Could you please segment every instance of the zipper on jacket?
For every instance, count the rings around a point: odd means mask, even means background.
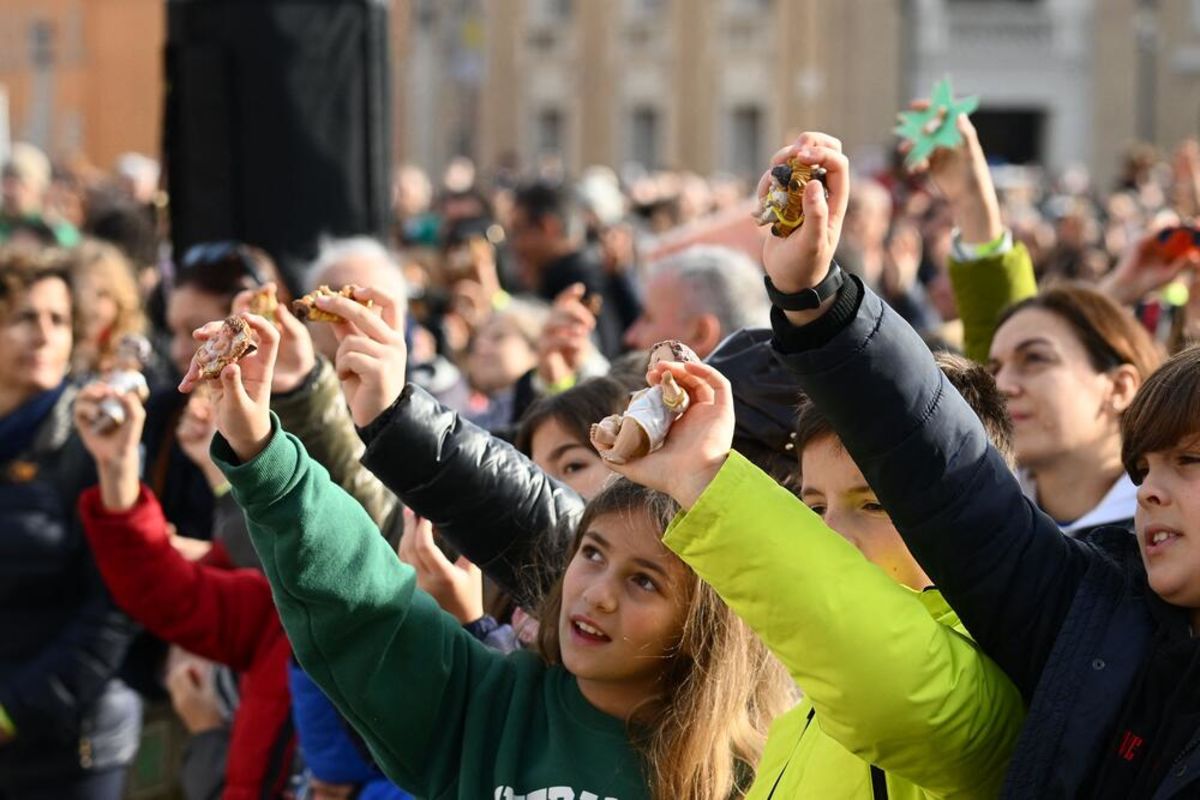
[[[874,800],[887,800],[889,796],[886,781],[886,775],[881,769],[874,765],[871,765],[870,770],[871,775],[872,791]]]

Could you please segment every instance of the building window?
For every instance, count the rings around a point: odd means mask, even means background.
[[[750,176],[762,171],[763,167],[762,145],[763,129],[762,110],[757,106],[748,105],[734,107],[730,115],[727,161],[729,169],[737,175]]]
[[[540,110],[537,114],[535,124],[535,139],[537,155],[561,155],[563,148],[563,129],[564,125],[563,114],[559,108],[548,107]]]
[[[651,107],[644,106],[633,109],[630,119],[630,159],[649,171],[659,167],[659,137],[660,119],[658,109]]]
[[[972,122],[977,130],[981,144],[991,160],[1014,164],[1041,163],[1044,159],[1044,139],[1046,123],[1046,111],[1040,108],[1021,108],[991,109],[983,108],[972,114]]]

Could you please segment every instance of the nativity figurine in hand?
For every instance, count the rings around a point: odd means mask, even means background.
[[[675,380],[671,373],[665,372],[659,383],[634,393],[624,413],[607,417],[592,426],[590,436],[592,444],[603,459],[616,464],[623,464],[646,455],[662,446],[673,422],[685,412],[690,402],[689,395]],[[687,345],[675,340],[668,340],[654,345],[650,351],[649,368],[662,361],[685,362],[699,362],[699,358]]]

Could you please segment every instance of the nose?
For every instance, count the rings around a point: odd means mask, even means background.
[[[1137,490],[1137,499],[1138,505],[1144,508],[1167,506],[1171,504],[1170,496],[1161,478],[1151,467]]]
[[[863,550],[861,540],[857,535],[854,526],[844,513],[833,508],[828,508],[823,516],[823,520],[827,526],[858,549]]]
[[[1016,397],[1020,392],[1021,388],[1020,384],[1015,375],[1015,371],[1007,365],[1001,365],[994,375],[997,387],[1006,398]]]
[[[582,598],[589,606],[598,610],[611,613],[616,607],[616,596],[610,581],[604,577],[591,582],[582,593]]]

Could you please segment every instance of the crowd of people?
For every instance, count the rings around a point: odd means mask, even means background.
[[[605,800],[700,798],[1193,797],[1200,793],[1200,643],[1200,349],[1200,243],[1168,253],[1158,233],[1188,226],[1200,212],[1200,145],[1187,141],[1167,160],[1145,145],[1131,148],[1118,185],[1101,189],[1076,170],[1052,179],[990,164],[968,117],[958,118],[962,142],[912,167],[858,175],[833,135],[806,132],[777,152],[757,186],[682,173],[482,176],[460,158],[436,182],[412,165],[397,170],[391,235],[325,239],[304,274],[288,273],[252,242],[214,241],[171,253],[168,204],[153,160],[128,154],[110,175],[16,144],[3,170],[0,229],[0,800],[114,800],[125,795],[153,719],[170,719],[183,745],[167,782],[185,798]],[[631,394],[666,381],[682,387],[690,402],[657,450],[625,461],[595,448],[594,423],[626,410]],[[757,227],[751,215],[776,166],[796,160],[826,170],[803,190],[804,223],[787,238]],[[256,346],[207,380],[197,359],[233,316],[245,321]],[[341,322],[302,322],[289,302],[321,285],[354,289],[312,301]],[[682,342],[701,360],[647,360],[662,341]],[[269,315],[254,304],[265,287],[280,301]]]

